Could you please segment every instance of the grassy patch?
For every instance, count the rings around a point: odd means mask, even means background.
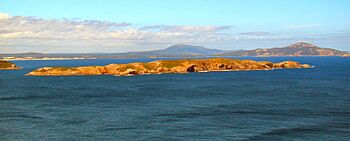
[[[77,69],[73,67],[65,67],[60,66],[56,67],[53,67],[52,70],[66,71],[76,71]]]
[[[170,69],[171,68],[179,66],[183,66],[183,61],[181,60],[166,60],[168,61],[163,61],[161,65],[163,66],[161,67],[165,67]]]
[[[155,66],[152,64],[148,63],[144,63],[143,66],[146,70],[151,70],[155,69]]]

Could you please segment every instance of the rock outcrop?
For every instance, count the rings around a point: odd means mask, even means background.
[[[341,56],[343,57],[350,57],[350,53],[348,53],[343,55]]]
[[[22,68],[20,67],[19,67],[13,63],[6,61],[4,61],[0,60],[0,70],[17,70]]]
[[[135,75],[152,74],[175,73],[205,72],[218,71],[236,71],[259,70],[286,69],[289,68],[311,68],[311,66],[307,64],[301,64],[297,62],[289,61],[275,63],[264,61],[259,62],[251,60],[239,60],[224,58],[213,58],[209,59],[198,59],[176,60],[159,60],[151,62],[146,63],[136,62],[138,63],[120,64],[112,64],[105,66],[95,66],[73,67],[46,67],[35,70],[26,75],[33,76],[58,76],[81,75],[107,75],[124,76]]]

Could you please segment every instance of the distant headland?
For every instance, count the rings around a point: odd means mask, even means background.
[[[86,75],[105,75],[126,76],[135,75],[154,74],[177,73],[203,72],[226,71],[240,71],[263,70],[283,69],[296,68],[311,68],[312,66],[305,64],[301,64],[297,62],[287,61],[276,63],[265,61],[261,61],[259,62],[251,60],[239,60],[224,58],[212,58],[208,59],[195,59],[173,60],[159,60],[151,62],[146,63],[142,62],[131,63],[127,64],[112,64],[104,66],[94,66],[72,67],[48,67],[40,68],[31,72],[26,75],[31,76],[63,76]]]
[[[329,48],[323,48],[309,43],[303,42],[298,42],[288,46],[282,47],[269,48],[249,50],[228,50],[212,49],[201,46],[197,46],[181,44],[176,44],[164,49],[145,51],[134,52],[116,53],[61,53],[53,54],[33,53],[11,54],[0,54],[0,58],[4,60],[64,60],[87,59],[110,58],[146,58],[183,57],[205,57],[209,56],[213,57],[220,56],[245,56],[260,57],[283,56],[341,56],[345,57],[350,56],[349,52],[341,51]]]
[[[346,56],[350,55],[349,53],[342,51],[337,50],[335,49],[327,48],[323,48],[316,45],[304,42],[298,42],[291,45],[285,47],[281,47],[264,49],[247,50],[228,52],[230,53],[224,53],[220,55],[229,56],[249,56],[260,57],[281,56]]]

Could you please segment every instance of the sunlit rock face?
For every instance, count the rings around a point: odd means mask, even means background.
[[[29,73],[26,75],[37,76],[58,76],[81,75],[104,75],[127,76],[134,75],[153,74],[176,73],[202,72],[221,71],[236,71],[259,70],[286,69],[291,68],[311,68],[312,66],[305,64],[301,64],[297,62],[291,61],[287,61],[276,63],[265,61],[258,62],[251,60],[239,60],[224,58],[211,58],[209,59],[197,59],[175,60],[159,60],[151,62],[145,63],[136,62],[138,63],[121,64],[112,64],[105,66],[95,66],[73,67],[48,67],[40,68]]]
[[[22,68],[18,66],[13,63],[6,61],[4,61],[0,60],[0,70],[17,70]]]

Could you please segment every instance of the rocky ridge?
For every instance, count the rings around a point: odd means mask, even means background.
[[[258,62],[251,60],[239,60],[224,58],[213,58],[209,59],[198,59],[176,60],[159,60],[151,62],[146,63],[140,62],[125,64],[112,64],[104,66],[94,66],[72,67],[48,67],[40,68],[29,73],[26,75],[33,76],[62,76],[85,75],[104,75],[127,76],[134,75],[153,74],[176,73],[204,72],[221,71],[237,71],[260,70],[285,69],[290,68],[311,68],[312,66],[305,64],[301,64],[297,62],[287,61],[276,63],[265,61]]]

